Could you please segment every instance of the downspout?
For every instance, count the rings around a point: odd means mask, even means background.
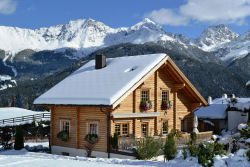
[[[104,106],[100,106],[100,111],[106,115],[107,117],[107,148],[108,158],[110,158],[110,112],[107,113],[102,110],[102,107]]]

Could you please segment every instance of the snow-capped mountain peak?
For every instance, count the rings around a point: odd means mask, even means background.
[[[204,50],[209,51],[211,51],[217,48],[218,48],[218,46],[231,41],[232,40],[238,37],[239,35],[226,26],[222,24],[215,26],[210,26],[202,32],[202,33],[197,39],[197,45]]]

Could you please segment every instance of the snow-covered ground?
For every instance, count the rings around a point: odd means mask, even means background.
[[[197,158],[193,157],[189,157],[184,160],[181,151],[179,151],[175,159],[164,163],[163,160],[163,156],[160,156],[150,161],[122,159],[113,158],[109,159],[105,158],[97,158],[75,157],[64,156],[58,155],[54,155],[45,153],[29,152],[24,149],[20,151],[11,150],[0,152],[0,167],[35,167],[33,166],[40,167],[55,167],[53,166],[68,167],[72,166],[77,167],[91,167],[108,166],[112,167],[125,166],[123,167],[130,166],[152,166],[159,167],[163,166],[170,167],[202,167],[198,162]],[[216,156],[214,159],[214,167],[249,167],[250,163],[246,157],[245,150],[241,149],[235,154],[230,154],[227,156]],[[48,147],[48,142],[43,142],[33,143],[25,143],[25,146],[34,147],[38,147],[42,146],[44,147]]]
[[[58,155],[54,155],[45,153],[39,153],[29,152],[24,149],[20,151],[11,150],[9,151],[0,152],[0,167],[35,167],[33,166],[40,167],[52,167],[57,166],[64,167],[68,167],[72,166],[77,167],[90,167],[109,166],[113,167],[124,166],[124,167],[129,166],[153,166],[180,167],[199,167],[201,166],[198,162],[197,158],[189,157],[185,160],[183,158],[180,152],[176,159],[169,161],[165,163],[162,160],[162,156],[157,159],[160,161],[153,161],[131,160],[125,160],[113,158],[109,159],[105,158],[95,158],[75,157],[71,157]],[[247,159],[245,154],[245,150],[241,149],[235,154],[231,154],[227,156],[216,156],[214,159],[214,166],[219,167],[249,167],[250,163]]]

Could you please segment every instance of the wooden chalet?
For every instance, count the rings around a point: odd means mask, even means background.
[[[193,112],[195,108],[207,105],[206,101],[195,88],[176,65],[168,55],[164,54],[152,54],[147,55],[130,56],[106,59],[105,55],[97,55],[95,60],[90,61],[35,100],[33,104],[45,106],[51,108],[51,137],[52,153],[57,154],[68,154],[73,156],[77,155],[84,156],[85,154],[84,147],[86,143],[84,139],[87,134],[98,134],[98,142],[94,149],[94,156],[106,157],[110,151],[109,148],[109,139],[116,131],[119,135],[121,140],[140,138],[147,135],[154,136],[164,136],[172,129],[177,129],[183,132],[191,132],[193,129]],[[57,134],[63,130],[69,131],[69,140],[65,142],[57,138]]]

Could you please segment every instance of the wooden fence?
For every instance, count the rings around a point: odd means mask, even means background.
[[[25,122],[30,121],[45,119],[50,119],[50,113],[40,113],[42,114],[37,114],[24,116],[11,118],[7,119],[4,119],[0,120],[0,126],[6,124],[12,124]]]

